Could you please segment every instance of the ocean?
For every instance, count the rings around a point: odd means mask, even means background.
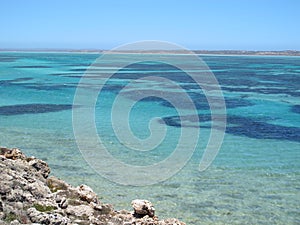
[[[221,146],[210,166],[204,171],[199,170],[200,162],[212,133],[212,114],[207,93],[185,72],[174,66],[149,60],[145,62],[136,62],[119,69],[114,62],[105,61],[106,68],[94,62],[102,56],[96,53],[32,52],[0,52],[0,146],[21,148],[27,156],[33,155],[48,162],[52,170],[51,174],[65,180],[73,185],[87,184],[97,193],[103,203],[112,203],[116,210],[124,208],[131,210],[130,202],[137,198],[150,200],[154,205],[159,218],[175,217],[189,224],[300,224],[300,57],[293,56],[241,56],[199,55],[216,78],[226,105],[226,129]],[[97,138],[90,136],[90,132],[101,137],[102,156],[98,154]],[[127,60],[133,55],[119,54],[117,60]],[[184,93],[190,99],[194,106],[183,99]],[[165,159],[171,159],[168,166],[161,166]],[[84,98],[77,98],[79,88],[84,94]],[[214,90],[214,85],[209,85],[204,81],[209,91]],[[154,57],[163,59],[169,56],[161,54]],[[222,131],[221,125],[217,122],[216,130]],[[113,72],[108,81],[104,80],[105,76]],[[120,161],[129,166],[122,169]],[[179,146],[179,151],[172,155],[174,149]],[[192,72],[195,65],[188,65]],[[106,157],[107,152],[112,158]],[[148,169],[139,171],[142,167]],[[178,145],[179,139],[183,143]]]

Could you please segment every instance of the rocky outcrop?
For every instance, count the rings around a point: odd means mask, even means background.
[[[124,210],[117,211],[113,209],[113,206],[109,204],[102,204],[97,196],[90,187],[83,185],[76,187],[71,186],[64,181],[52,176],[49,177],[50,169],[47,163],[39,159],[32,157],[27,157],[18,149],[0,148],[0,224],[38,224],[61,225],[88,225],[92,224],[101,225],[128,225],[132,224],[137,225],[181,225],[185,224],[175,219],[159,220],[155,214],[155,210],[151,202],[144,200],[136,200],[132,201],[133,211],[131,212]]]
[[[145,217],[143,216],[147,215],[151,217],[154,217],[155,211],[155,209],[151,202],[145,200],[135,199],[137,200],[133,200],[131,204],[134,210],[134,215],[135,213],[136,217]]]

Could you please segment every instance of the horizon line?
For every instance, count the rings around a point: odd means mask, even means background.
[[[175,50],[177,49],[171,50],[160,49],[148,50],[116,50],[118,51],[103,49],[99,49],[95,48],[91,49],[89,48],[85,49],[83,48],[79,49],[71,48],[0,48],[0,52],[54,52],[87,53],[105,53],[109,52],[122,53],[159,53],[163,54],[172,53],[185,53],[185,55],[189,51],[196,54],[212,54],[235,55],[277,55],[296,56],[300,56],[300,50],[293,50],[289,49],[285,50],[207,50],[203,49],[187,50]]]

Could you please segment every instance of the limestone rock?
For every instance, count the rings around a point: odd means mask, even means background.
[[[50,173],[50,168],[47,163],[39,159],[33,158],[35,157],[31,157],[26,160],[28,161],[30,166],[31,166],[41,173],[41,175],[45,178],[47,178]]]
[[[35,208],[31,208],[27,210],[30,220],[35,223],[45,224],[54,225],[67,225],[70,221],[68,218],[61,215],[57,213],[49,213],[41,212],[35,209]]]
[[[173,219],[166,219],[158,222],[158,225],[182,225],[184,224],[177,219],[171,218]]]
[[[151,202],[144,200],[135,200],[131,203],[134,208],[134,214],[125,210],[115,211],[112,205],[108,204],[102,204],[91,188],[83,184],[77,187],[73,187],[64,181],[52,176],[49,178],[50,169],[47,163],[39,159],[32,157],[27,158],[19,149],[0,148],[0,224],[13,224],[17,225],[22,224],[73,225],[88,225],[92,224],[99,225],[103,225],[107,224],[116,225],[132,224],[139,225],[185,225],[176,219],[160,220],[154,215],[155,210]]]
[[[73,216],[78,218],[79,219],[85,219],[90,217],[93,216],[94,210],[88,205],[81,205],[77,206],[70,206],[66,209],[66,213],[69,215],[73,215]]]
[[[98,201],[97,195],[95,194],[91,188],[86,185],[83,184],[76,188],[77,192],[79,195],[80,199],[89,203],[92,202],[97,203]]]
[[[133,200],[131,204],[134,210],[135,215],[138,217],[142,217],[146,215],[153,217],[155,213],[155,209],[152,204],[152,203],[147,200],[143,200],[137,199],[135,200]]]
[[[57,178],[53,176],[52,176],[47,179],[47,186],[50,188],[51,192],[56,192],[60,190],[67,190],[69,187],[69,185],[64,181]]]
[[[0,147],[0,155],[3,155],[5,158],[10,159],[16,160],[17,159],[25,159],[26,157],[19,149],[15,148],[11,149],[3,147]]]
[[[58,206],[63,209],[66,209],[68,207],[68,203],[66,198],[64,196],[59,203]]]

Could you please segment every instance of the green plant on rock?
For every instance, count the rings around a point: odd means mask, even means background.
[[[9,213],[5,215],[4,221],[7,222],[11,222],[17,219],[17,215],[15,213],[11,212],[9,212]]]
[[[56,206],[50,206],[38,204],[37,203],[32,206],[37,210],[41,212],[47,212],[52,211],[58,208],[54,207]]]

